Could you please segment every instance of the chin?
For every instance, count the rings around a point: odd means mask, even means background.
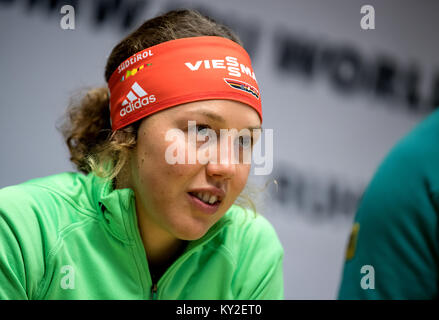
[[[208,229],[206,229],[204,230],[199,232],[195,232],[195,230],[193,230],[189,232],[179,232],[176,236],[178,239],[183,240],[191,241],[200,239],[201,238],[207,233]]]
[[[175,230],[174,234],[178,239],[190,241],[197,240],[203,237],[207,232],[210,229],[211,225],[206,225],[206,221],[194,221],[193,223],[189,223],[182,226],[182,225],[178,226]]]

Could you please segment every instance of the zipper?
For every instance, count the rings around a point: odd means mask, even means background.
[[[134,212],[133,216],[126,218],[130,221],[128,223],[131,228],[131,233],[134,237],[134,240],[136,244],[137,250],[142,251],[141,257],[139,262],[146,267],[145,269],[141,268],[140,272],[145,276],[150,279],[152,284],[150,292],[152,296],[152,300],[158,300],[158,284],[162,283],[168,276],[168,274],[183,262],[191,254],[199,250],[202,245],[200,243],[190,248],[186,248],[184,252],[168,268],[160,278],[154,282],[151,275],[149,271],[149,267],[141,237],[138,229],[137,218],[135,210],[135,202],[134,197],[131,201],[131,212],[135,211]],[[219,228],[210,236],[212,237],[221,229]],[[202,243],[203,244],[209,241],[204,240]],[[191,246],[190,242],[187,246]],[[148,270],[148,272],[145,271]]]
[[[152,300],[157,300],[157,283],[153,283],[152,287],[151,288]]]
[[[161,287],[163,282],[166,278],[170,278],[168,274],[172,273],[174,269],[178,268],[178,266],[182,264],[187,258],[190,255],[199,250],[199,247],[194,247],[180,255],[166,270],[159,279],[154,282],[154,279],[153,281],[150,273],[150,277],[152,282],[151,288],[152,300],[157,300],[158,298],[158,285],[161,284]]]
[[[187,250],[176,259],[167,269],[158,280],[153,280],[150,273],[148,272],[152,284],[151,286],[151,290],[152,300],[157,300],[158,298],[158,285],[163,283],[163,281],[167,278],[169,278],[169,274],[173,272],[173,270],[177,268],[186,260],[188,256],[200,250],[201,246],[202,245],[197,245],[197,246],[190,248]],[[148,267],[148,271],[149,269],[148,263],[146,260],[146,264]],[[143,243],[141,246],[142,250],[143,248]],[[139,235],[139,240],[140,238],[140,233]]]

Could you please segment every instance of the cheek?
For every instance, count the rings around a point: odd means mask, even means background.
[[[170,195],[180,191],[187,183],[198,171],[199,166],[188,164],[169,164],[164,157],[164,150],[161,148],[148,152],[144,152],[140,154],[137,163],[137,169],[135,173],[137,175],[137,179],[141,187],[153,193],[158,194],[168,193]]]
[[[138,161],[140,170],[147,172],[146,177],[150,174],[154,176],[158,175],[168,183],[175,179],[179,179],[184,177],[189,178],[195,174],[199,170],[200,166],[198,163],[192,163],[189,159],[189,152],[193,150],[193,146],[189,146],[185,136],[179,136],[169,141],[166,140],[166,133],[164,131],[154,139],[149,139],[142,144],[143,148],[140,153],[142,158]]]
[[[241,166],[240,164],[234,177],[231,182],[232,182],[233,193],[236,197],[241,193],[245,186],[247,182],[250,171],[250,165],[248,165],[242,164]]]
[[[138,148],[135,156],[137,161],[137,168],[139,172],[148,173],[152,173],[159,168],[162,168],[161,171],[166,171],[167,163],[165,157],[166,148],[168,147],[168,142],[165,141],[162,134],[157,134],[153,135],[151,134],[138,141]]]

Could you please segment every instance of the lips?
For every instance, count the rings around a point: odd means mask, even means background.
[[[190,192],[188,193],[195,197],[207,204],[211,205],[221,202],[221,201],[218,197],[218,196],[205,192]]]
[[[217,202],[221,202],[224,198],[225,197],[225,193],[226,192],[221,189],[214,187],[206,187],[202,188],[198,188],[190,190],[189,193],[197,198],[207,204],[213,204]]]
[[[216,212],[225,196],[225,192],[219,188],[211,187],[207,187],[205,188],[201,188],[193,189],[188,192],[189,199],[193,206],[197,208],[197,209],[206,213],[212,214]]]
[[[198,211],[202,212],[206,214],[212,215],[217,212],[218,208],[220,207],[221,203],[220,201],[216,201],[215,203],[211,204],[206,203],[195,196],[191,193],[188,192],[187,195],[188,195],[188,199],[192,206]]]

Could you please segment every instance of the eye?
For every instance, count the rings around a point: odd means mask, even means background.
[[[209,129],[211,128],[207,125],[200,124],[198,125],[197,123],[196,127],[196,131],[198,135],[208,135],[208,129]]]
[[[196,130],[197,140],[197,144],[211,143],[211,141],[216,141],[216,139],[212,140],[212,138],[215,138],[211,135],[215,135],[215,133],[211,128],[209,125],[201,124],[197,124],[195,130]]]
[[[245,148],[250,148],[252,145],[252,137],[250,136],[239,136],[238,139],[239,146]]]

